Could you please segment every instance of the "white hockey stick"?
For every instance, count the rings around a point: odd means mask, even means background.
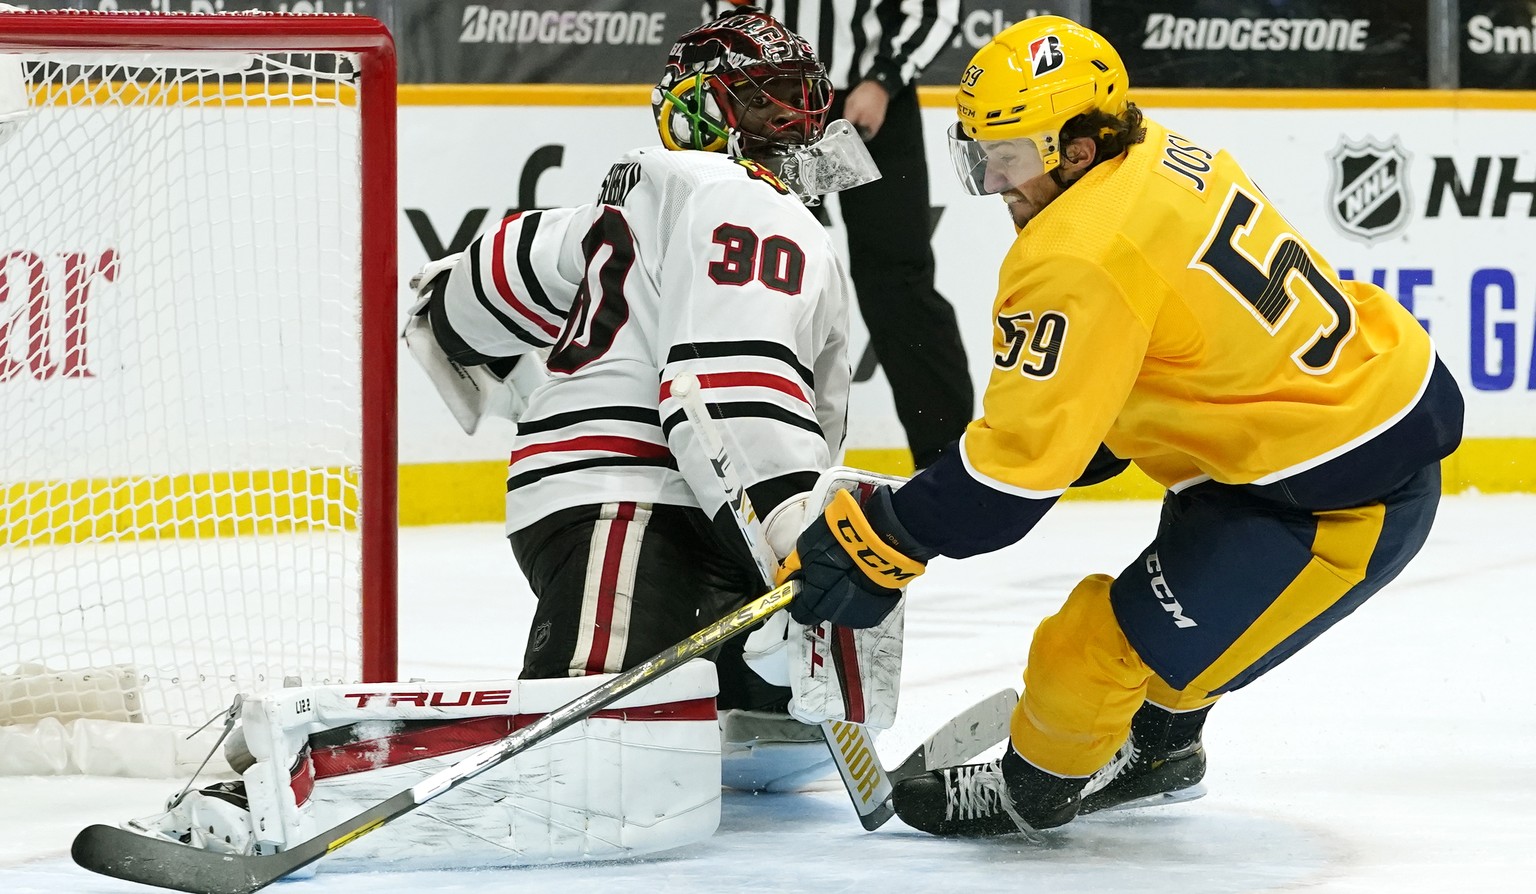
[[[685,372],[671,381],[671,394],[682,402],[685,413],[706,450],[715,475],[725,494],[727,506],[740,533],[747,545],[765,585],[772,586],[779,562],[767,543],[761,524],[725,444],[721,429],[710,414],[697,378]],[[894,813],[889,804],[891,781],[880,762],[870,732],[861,725],[843,721],[824,721],[819,725],[863,827],[871,831],[886,822]]]
[[[950,720],[889,773],[893,783],[933,770],[966,763],[987,749],[1002,742],[1009,734],[1011,717],[1019,694],[1010,688],[993,694]]]
[[[763,529],[727,447],[720,427],[711,416],[697,377],[685,372],[671,380],[671,394],[682,402],[685,413],[703,445],[737,527],[748,547],[766,586],[772,587],[779,561],[766,541]],[[891,780],[881,763],[871,735],[864,725],[845,721],[822,721],[820,728],[861,823],[866,830],[874,830],[892,817],[894,812],[889,802],[892,786]]]

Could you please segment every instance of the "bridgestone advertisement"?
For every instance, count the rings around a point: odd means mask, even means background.
[[[401,80],[408,83],[571,83],[626,84],[654,82],[675,36],[702,21],[702,4],[696,0],[536,0],[530,3],[499,0],[478,3],[405,1],[393,4],[394,30],[401,49]],[[949,43],[921,77],[925,85],[955,84],[973,53],[1001,29],[1034,15],[1069,12],[1068,3],[1029,3],[1005,0],[988,4],[962,3],[959,20]]]
[[[1428,0],[1296,0],[1282,4],[1250,0],[1183,2],[1174,0],[1101,0],[1092,4],[1092,26],[1117,47],[1131,73],[1133,86],[1153,87],[1386,88],[1422,88],[1428,86]]]
[[[675,37],[700,21],[701,5],[691,0],[653,0],[644,4],[617,0],[542,0],[538,2],[493,1],[481,3],[446,2],[397,4],[395,33],[401,49],[401,79],[406,82],[473,83],[648,83],[655,80]]]

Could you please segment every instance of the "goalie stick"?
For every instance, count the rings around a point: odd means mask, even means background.
[[[963,762],[1000,741],[1007,733],[1009,716],[1017,696],[1008,690],[990,697],[950,721],[899,765],[899,773],[888,773],[881,763],[870,732],[862,725],[845,721],[824,721],[819,725],[863,828],[872,832],[895,815],[890,800],[893,782],[937,767]],[[778,564],[724,442],[723,434],[708,409],[698,377],[684,372],[671,380],[671,394],[682,401],[686,416],[700,436],[737,527],[748,546],[765,584],[772,586]],[[970,750],[954,760],[955,752]],[[935,755],[941,762],[930,761]]]
[[[772,586],[779,563],[767,541],[763,529],[725,443],[722,432],[715,422],[703,397],[701,384],[695,374],[683,373],[673,378],[670,387],[671,395],[681,400],[686,415],[702,442],[712,469],[725,495],[727,507],[750,552],[765,585]],[[870,732],[860,724],[835,720],[822,722],[819,726],[843,782],[863,827],[871,831],[888,821],[895,813],[889,802],[892,784],[878,757]]]
[[[74,861],[85,869],[121,879],[198,894],[248,894],[298,870],[387,823],[418,808],[582,720],[634,690],[704,654],[787,606],[799,590],[797,581],[773,589],[666,650],[536,720],[506,738],[474,750],[464,758],[377,805],[292,848],[270,855],[225,855],[105,825],[92,825],[78,833],[71,850]]]

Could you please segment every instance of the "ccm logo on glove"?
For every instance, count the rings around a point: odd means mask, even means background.
[[[845,516],[835,520],[838,539],[843,543],[845,549],[854,560],[865,567],[865,573],[875,581],[880,582],[878,575],[887,577],[889,586],[899,589],[910,580],[923,573],[925,566],[909,559],[877,539],[863,516],[859,514],[855,523],[854,518]],[[847,491],[840,491],[832,506],[828,508],[827,521],[832,524],[832,511],[840,500],[854,501]],[[859,511],[856,503],[853,511]]]
[[[802,580],[801,592],[789,608],[795,621],[810,626],[827,620],[853,629],[877,625],[895,607],[903,586],[925,571],[925,560],[934,554],[915,543],[895,516],[890,500],[890,487],[877,488],[863,508],[848,491],[838,491],[819,518],[814,519],[797,541],[796,550],[785,562],[786,577]]]

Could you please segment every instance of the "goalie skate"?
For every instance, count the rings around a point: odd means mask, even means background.
[[[795,791],[830,775],[834,771],[833,759],[820,728],[800,722],[784,714],[764,711],[726,710],[720,713],[722,783],[725,787],[749,792],[782,792]]]
[[[224,782],[173,797],[165,812],[147,817],[128,820],[124,825],[127,829],[200,849],[223,854],[245,854],[261,852],[255,836],[251,813],[243,782]]]

